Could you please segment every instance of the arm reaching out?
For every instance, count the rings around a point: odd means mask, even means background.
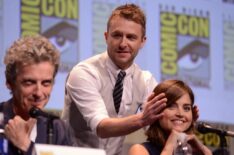
[[[164,93],[157,95],[157,97],[154,93],[149,96],[149,97],[146,103],[144,103],[143,112],[141,113],[132,115],[127,117],[119,118],[107,118],[102,120],[99,124],[97,128],[97,132],[98,136],[103,138],[119,136],[125,135],[135,131],[143,127],[151,124],[163,116],[163,113],[161,113],[162,109],[165,108],[167,100]]]
[[[187,139],[188,143],[190,143],[193,148],[194,149],[198,152],[204,155],[212,155],[212,154],[211,150],[207,147],[193,134],[191,135],[187,135]]]
[[[200,142],[196,136],[197,135],[192,134],[190,135],[186,135],[186,137],[185,141],[186,141],[191,145],[193,150],[193,154],[194,154],[211,155],[213,155],[212,154],[211,150],[207,147],[201,142]],[[177,146],[177,142],[180,138],[180,135],[181,133],[174,130],[172,130],[171,134],[170,134],[162,151],[161,155],[165,155],[172,154]]]

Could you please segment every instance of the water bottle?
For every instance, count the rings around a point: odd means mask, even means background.
[[[4,132],[4,116],[3,112],[0,112],[0,155],[8,155],[8,141],[5,137]]]
[[[187,144],[186,138],[186,134],[182,133],[181,133],[179,137],[177,146],[174,151],[173,155],[192,155],[192,148],[190,144],[188,142]]]

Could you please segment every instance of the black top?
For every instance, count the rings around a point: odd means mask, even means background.
[[[146,148],[150,155],[160,155],[160,154],[162,150],[162,148],[161,148],[156,145],[155,145],[151,142],[145,142],[140,145],[142,145]]]

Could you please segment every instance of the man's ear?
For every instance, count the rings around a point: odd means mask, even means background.
[[[109,32],[104,32],[104,36],[106,41],[107,41],[108,33]]]
[[[142,48],[144,46],[147,39],[145,35],[142,39],[142,42],[140,47]]]

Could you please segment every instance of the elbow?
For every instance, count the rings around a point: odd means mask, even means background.
[[[105,119],[101,121],[98,125],[96,129],[96,133],[98,137],[102,138],[106,138],[113,137],[114,136],[112,130],[111,132],[110,127],[107,119]]]
[[[111,137],[104,134],[97,134],[99,138],[108,138]]]
[[[97,131],[97,136],[100,138],[109,138],[110,136],[109,137],[106,131],[105,133],[105,130],[98,126],[97,129],[96,133]]]

